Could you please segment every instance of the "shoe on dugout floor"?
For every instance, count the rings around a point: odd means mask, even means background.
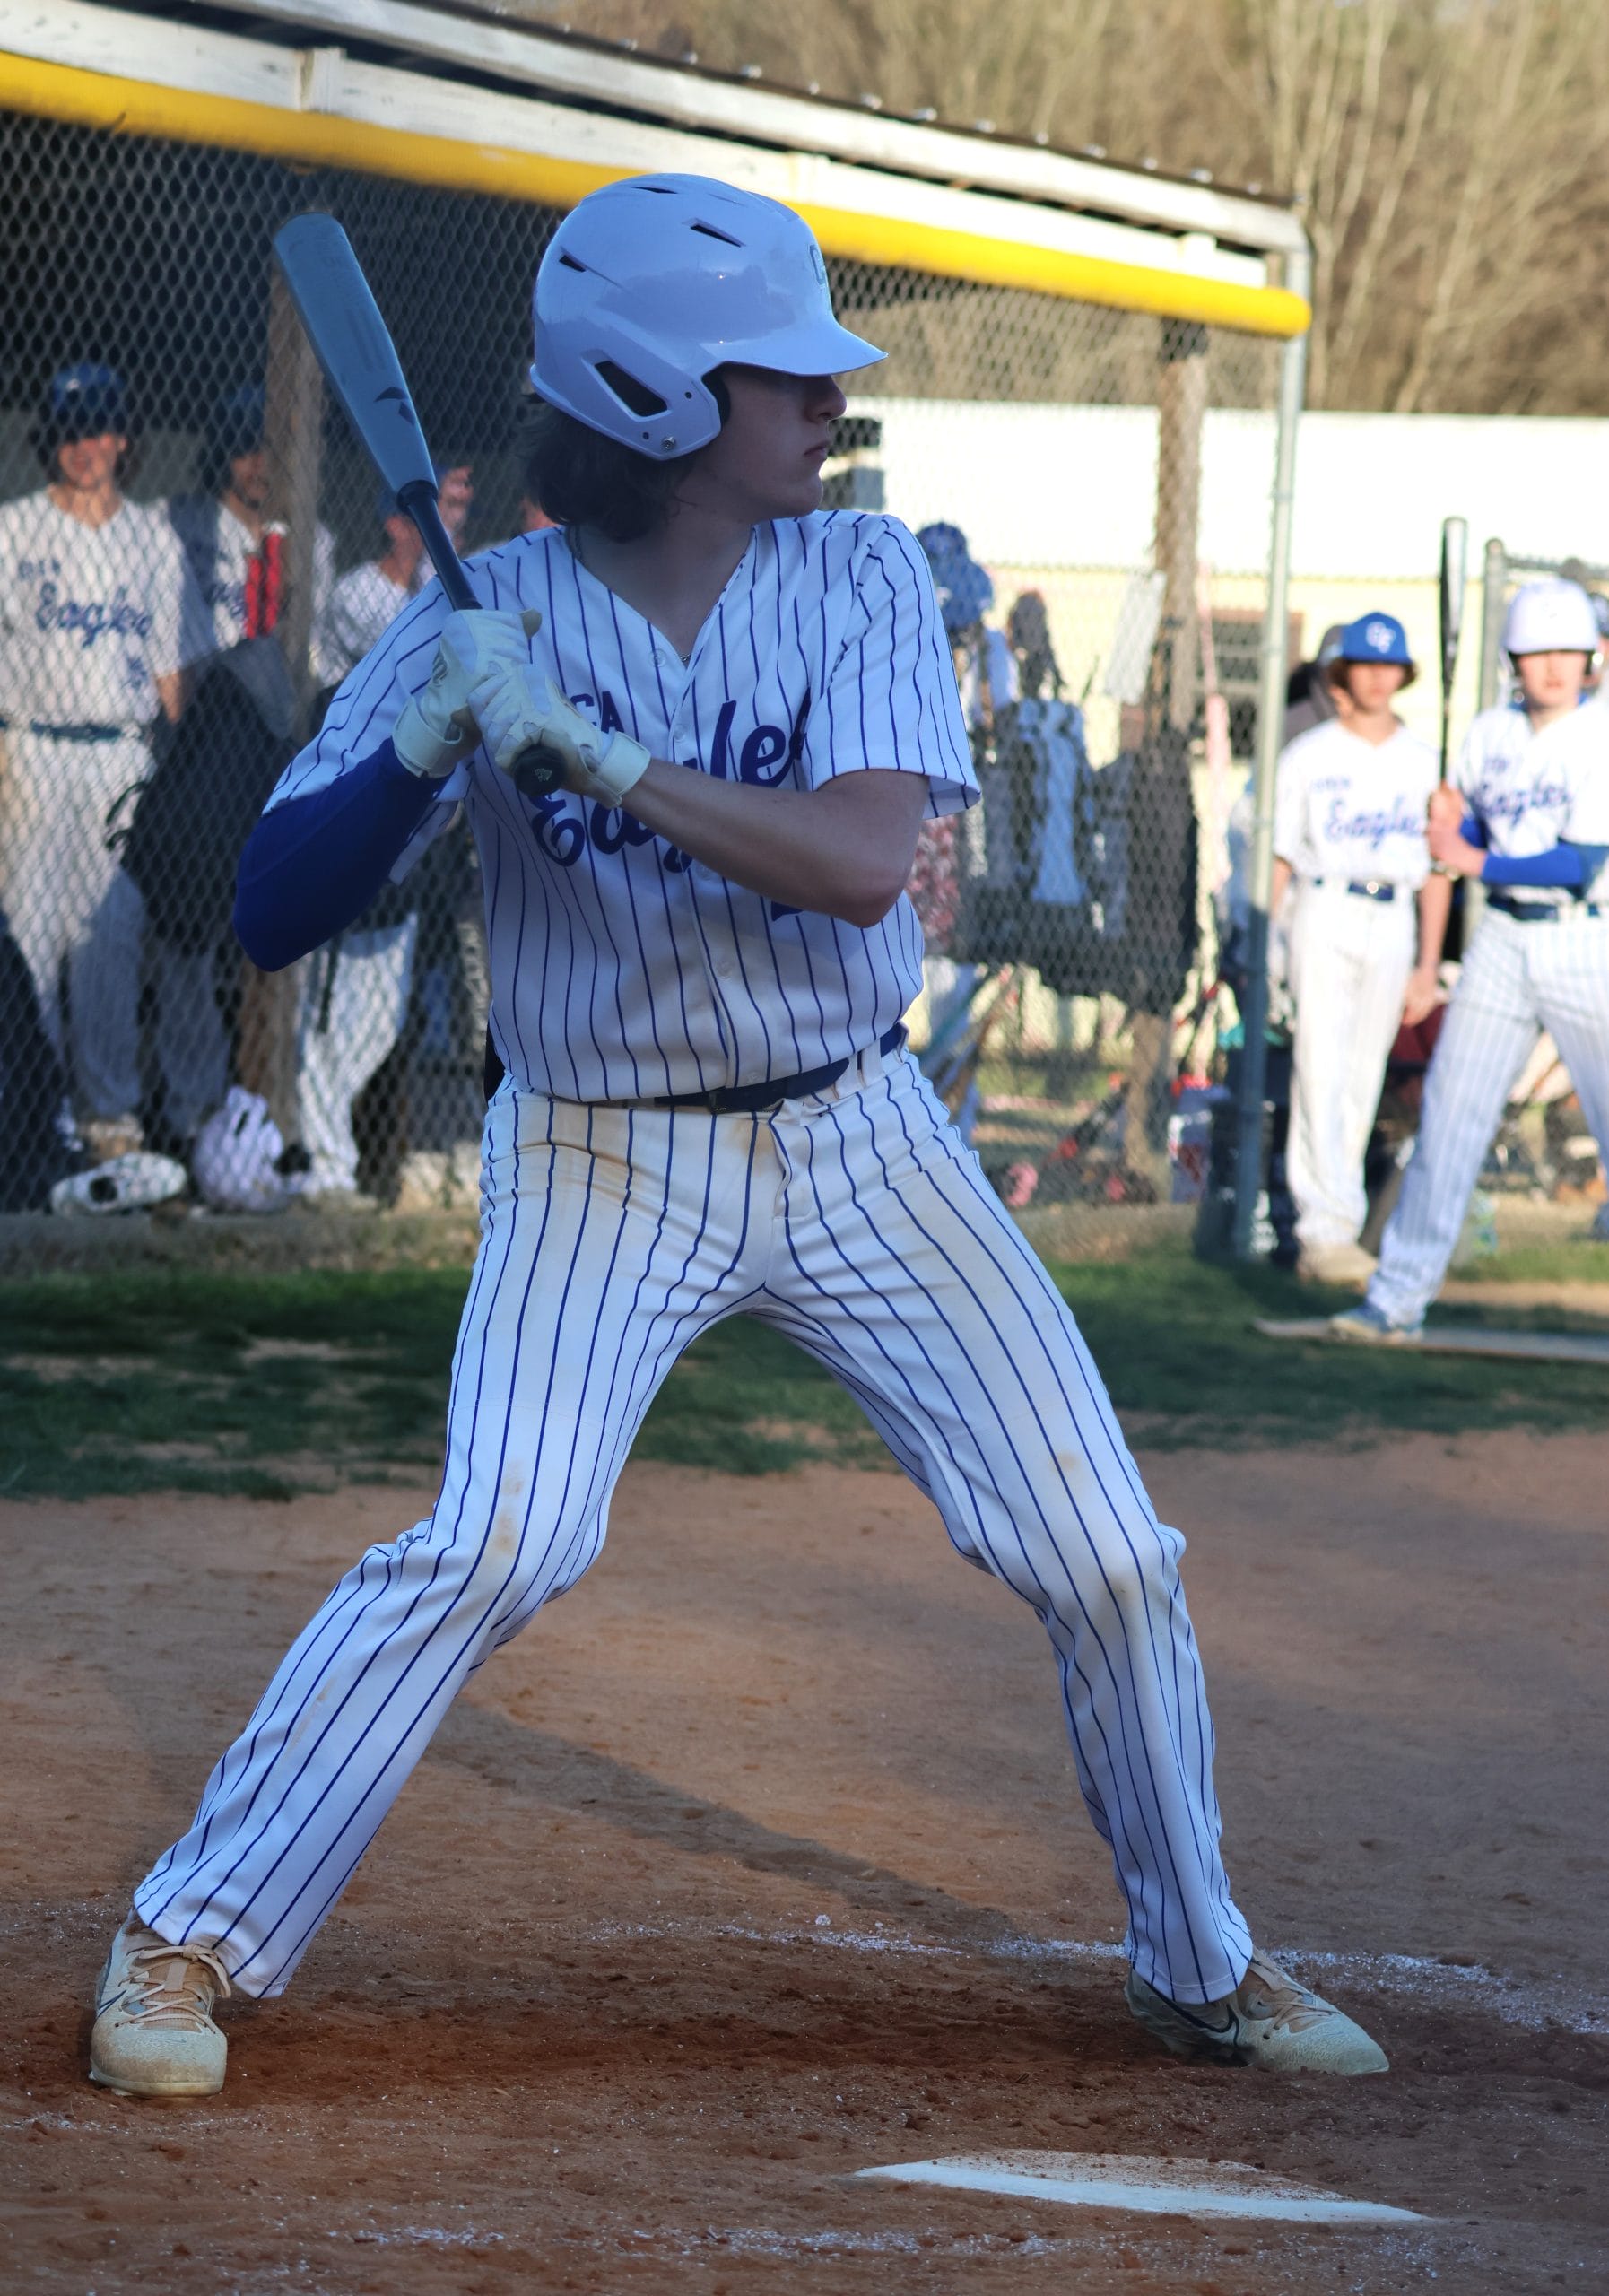
[[[1354,1240],[1301,1251],[1295,1270],[1300,1282],[1339,1286],[1365,1284],[1376,1271],[1377,1259]]]
[[[1345,2013],[1296,1981],[1267,1958],[1255,1952],[1239,1987],[1229,1997],[1211,2004],[1181,2005],[1168,2000],[1131,1969],[1126,1987],[1126,2002],[1138,2022],[1175,2056],[1187,2059],[1285,2072],[1324,2072],[1349,2076],[1387,2072],[1388,2061],[1372,2039]]]
[[[202,1946],[174,1947],[132,1913],[114,1939],[96,1987],[96,2013],[90,2048],[90,2079],[100,2085],[130,2096],[196,2097],[215,2094],[223,2085],[228,2042],[211,2014],[215,1998],[230,1994],[230,1980],[213,1952]]]
[[[1401,1345],[1413,1343],[1423,1337],[1423,1321],[1405,1325],[1394,1323],[1379,1309],[1366,1300],[1358,1307],[1329,1318],[1329,1328],[1335,1336],[1346,1341],[1381,1345]]]

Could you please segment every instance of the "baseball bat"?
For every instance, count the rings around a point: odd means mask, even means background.
[[[1439,627],[1441,662],[1440,755],[1439,778],[1444,785],[1448,779],[1451,700],[1459,651],[1465,604],[1467,547],[1467,523],[1463,517],[1449,517],[1443,520],[1439,581]]]
[[[427,444],[390,335],[345,231],[336,219],[325,213],[306,213],[286,222],[274,236],[274,251],[321,370],[378,474],[420,535],[448,603],[455,611],[475,611],[480,606],[439,515],[437,483]],[[510,777],[525,796],[537,798],[561,784],[563,762],[535,746],[517,758]]]

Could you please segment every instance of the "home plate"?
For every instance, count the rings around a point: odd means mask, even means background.
[[[1544,1333],[1453,1326],[1429,1326],[1417,1336],[1391,1344],[1404,1352],[1442,1352],[1482,1357],[1595,1364],[1609,1368],[1609,1335]],[[1317,1341],[1361,1348],[1365,1344],[1339,1338],[1327,1317],[1292,1320],[1255,1319],[1254,1327],[1260,1335],[1283,1340]]]
[[[959,2156],[868,2168],[856,2173],[856,2180],[878,2179],[995,2193],[1022,2198],[1143,2213],[1346,2224],[1397,2223],[1425,2221],[1409,2210],[1348,2199],[1242,2163],[1114,2154],[1012,2152]]]

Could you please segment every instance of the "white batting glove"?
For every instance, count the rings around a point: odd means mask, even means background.
[[[552,680],[528,665],[495,674],[475,690],[474,711],[488,749],[500,770],[511,773],[524,751],[540,745],[563,761],[565,787],[609,808],[618,807],[650,762],[650,752],[620,730],[603,732],[574,709]]]
[[[452,612],[442,627],[428,684],[404,705],[393,731],[392,743],[399,759],[411,772],[427,778],[445,778],[482,736],[471,700],[475,689],[528,663],[528,639],[541,628],[542,613],[533,607],[521,613],[479,610]]]

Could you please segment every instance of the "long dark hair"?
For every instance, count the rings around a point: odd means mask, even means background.
[[[650,458],[605,436],[540,398],[532,398],[522,418],[521,431],[526,451],[525,492],[560,526],[588,526],[615,543],[631,543],[650,533],[668,518],[676,492],[697,453],[663,461]]]

